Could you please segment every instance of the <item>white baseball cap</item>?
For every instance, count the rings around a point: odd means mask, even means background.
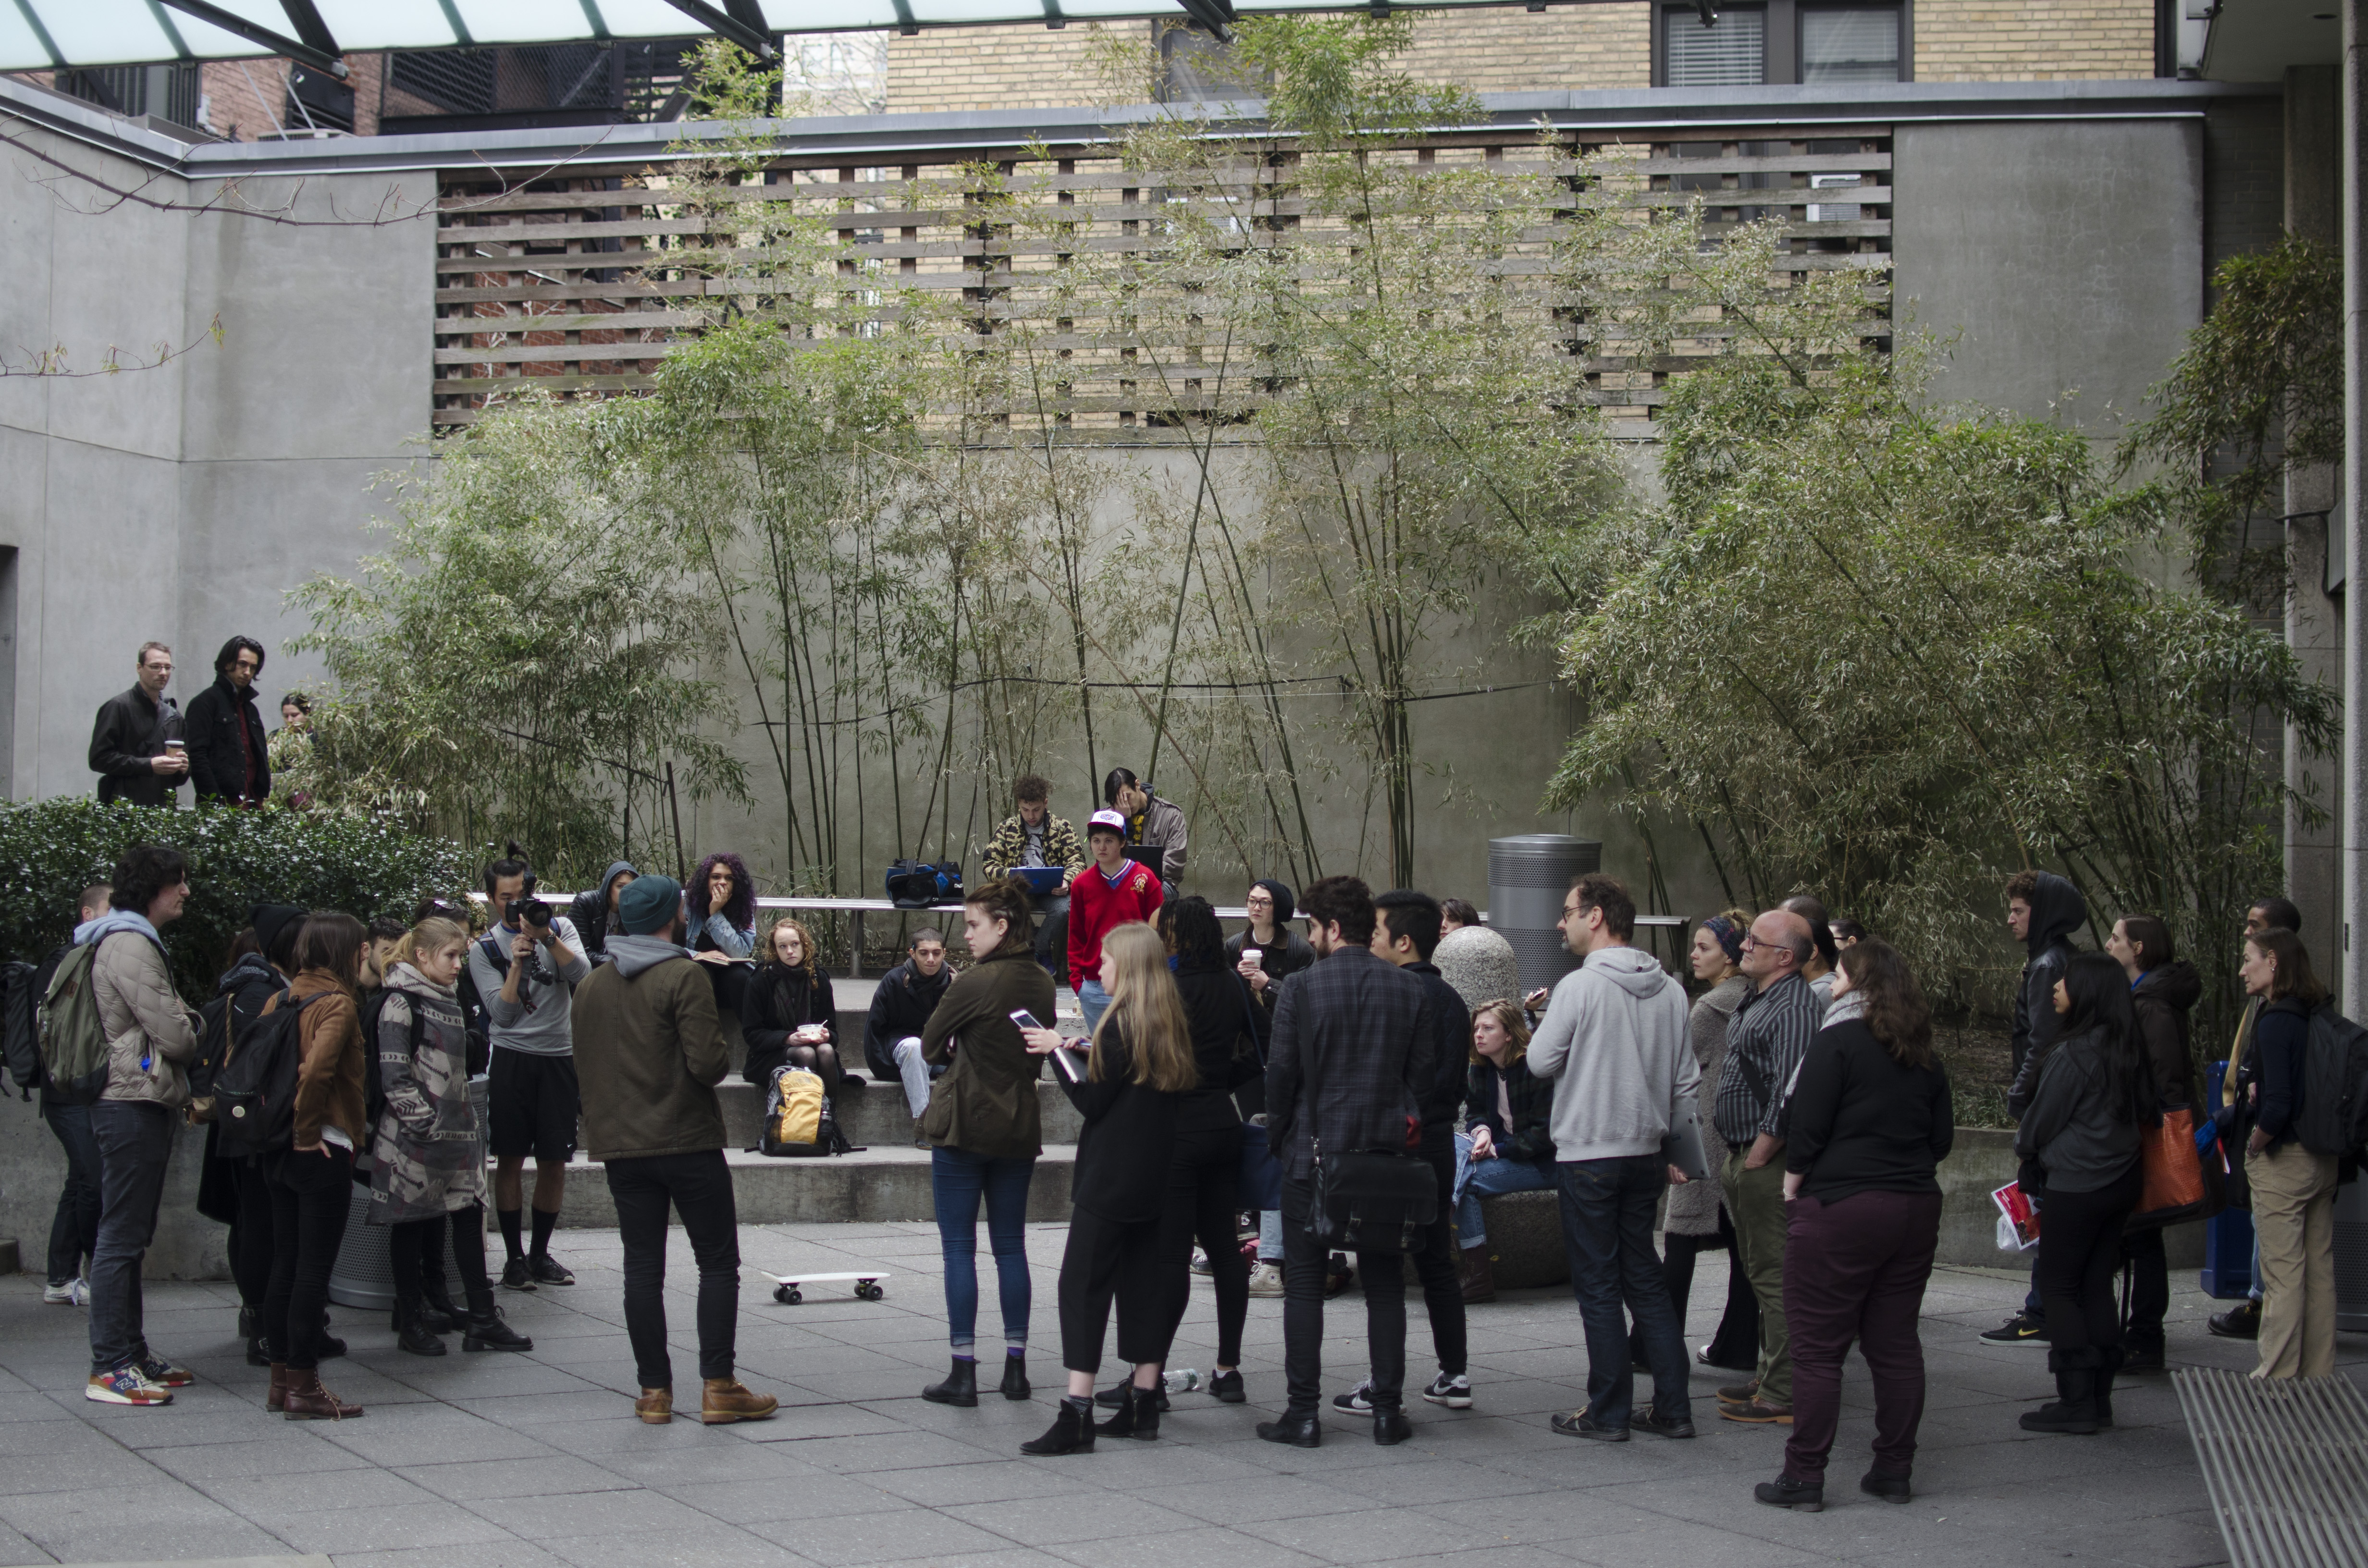
[[[1105,809],[1094,812],[1089,819],[1088,831],[1089,836],[1094,829],[1104,828],[1119,833],[1122,838],[1127,833],[1126,818],[1117,811]]]

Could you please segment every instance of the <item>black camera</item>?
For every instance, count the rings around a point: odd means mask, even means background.
[[[514,929],[525,934],[530,926],[539,930],[550,927],[554,916],[553,906],[541,899],[529,896],[512,900],[505,910],[505,921]]]

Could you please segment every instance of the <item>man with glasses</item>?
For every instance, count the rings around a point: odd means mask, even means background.
[[[183,719],[173,699],[165,695],[175,667],[172,649],[160,642],[142,643],[135,659],[137,678],[132,687],[111,698],[97,711],[88,752],[88,767],[98,776],[97,797],[102,803],[121,801],[137,805],[168,808],[176,804],[176,791],[188,774],[188,758],[183,747]]]
[[[1680,1097],[1696,1092],[1701,1072],[1691,1049],[1686,994],[1652,956],[1633,947],[1634,899],[1618,879],[1597,871],[1579,877],[1566,895],[1559,929],[1582,965],[1558,981],[1526,1058],[1531,1075],[1554,1085],[1551,1124],[1564,1231],[1588,1351],[1588,1405],[1551,1420],[1557,1433],[1604,1441],[1627,1441],[1632,1426],[1671,1439],[1693,1437],[1683,1332],[1651,1240],[1656,1208],[1674,1172],[1660,1156]],[[1627,1320],[1634,1313],[1654,1378],[1653,1404],[1634,1413]]]
[[[1801,1061],[1821,1021],[1821,1007],[1801,971],[1815,949],[1810,926],[1801,915],[1779,908],[1759,915],[1744,938],[1738,966],[1753,986],[1729,1024],[1725,1062],[1714,1100],[1713,1123],[1731,1150],[1721,1174],[1723,1194],[1736,1233],[1739,1259],[1761,1310],[1758,1374],[1748,1382],[1719,1389],[1721,1416],[1743,1423],[1792,1425],[1792,1371],[1782,1290],[1782,1264],[1787,1225],[1783,1192],[1782,1118]]]

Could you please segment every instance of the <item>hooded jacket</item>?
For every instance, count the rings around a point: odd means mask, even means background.
[[[2144,972],[2132,987],[2131,998],[2144,1044],[2150,1075],[2162,1109],[2195,1106],[2198,1100],[2189,1045],[2189,1013],[2200,998],[2203,988],[2199,973],[2186,960],[2175,960]]]
[[[730,1071],[730,1051],[705,964],[693,960],[683,948],[653,936],[616,936],[608,944],[609,959],[576,986],[570,1009],[587,1151],[597,1162],[723,1150],[728,1142],[715,1087]]]
[[[198,802],[259,805],[269,798],[271,775],[268,737],[256,703],[256,689],[251,682],[245,689],[234,687],[226,676],[218,676],[213,684],[192,699],[187,711],[187,743],[190,778]],[[247,767],[252,758],[252,789]]]
[[[74,944],[98,944],[93,958],[92,991],[108,1048],[108,1081],[100,1097],[108,1101],[154,1103],[175,1110],[188,1105],[190,1096],[185,1067],[197,1054],[198,1040],[188,1014],[175,989],[166,959],[154,927],[142,915],[132,911],[110,911],[75,928]]]
[[[1656,1154],[1671,1126],[1678,1096],[1699,1091],[1700,1070],[1688,1040],[1688,1004],[1683,989],[1648,952],[1624,946],[1597,949],[1555,984],[1545,1014],[1524,1058],[1532,1075],[1555,1082],[1551,1129],[1555,1159],[1565,1162]]]
[[[2068,936],[2089,917],[2084,899],[2067,880],[2051,873],[2040,872],[2031,902],[2031,920],[2026,940],[2028,957],[2013,1009],[2012,1045],[2015,1076],[2008,1096],[2009,1112],[2019,1119],[2033,1098],[2041,1061],[2057,1036],[2061,1022],[2054,1008],[2053,989],[2076,950]]]
[[[570,903],[570,915],[583,945],[579,949],[587,960],[596,965],[608,960],[606,946],[609,931],[609,891],[619,876],[629,873],[638,878],[639,872],[630,862],[621,859],[611,863],[594,888],[576,894]]]

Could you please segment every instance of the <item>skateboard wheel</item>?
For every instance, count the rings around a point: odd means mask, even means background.
[[[773,1295],[775,1301],[783,1304],[789,1304],[796,1299],[795,1293],[785,1285],[776,1286]]]
[[[788,1304],[800,1304],[803,1300],[802,1292],[794,1288],[788,1291],[787,1301]]]
[[[884,1295],[883,1288],[873,1282],[867,1281],[858,1286],[858,1294],[860,1299],[874,1301],[882,1300]]]

